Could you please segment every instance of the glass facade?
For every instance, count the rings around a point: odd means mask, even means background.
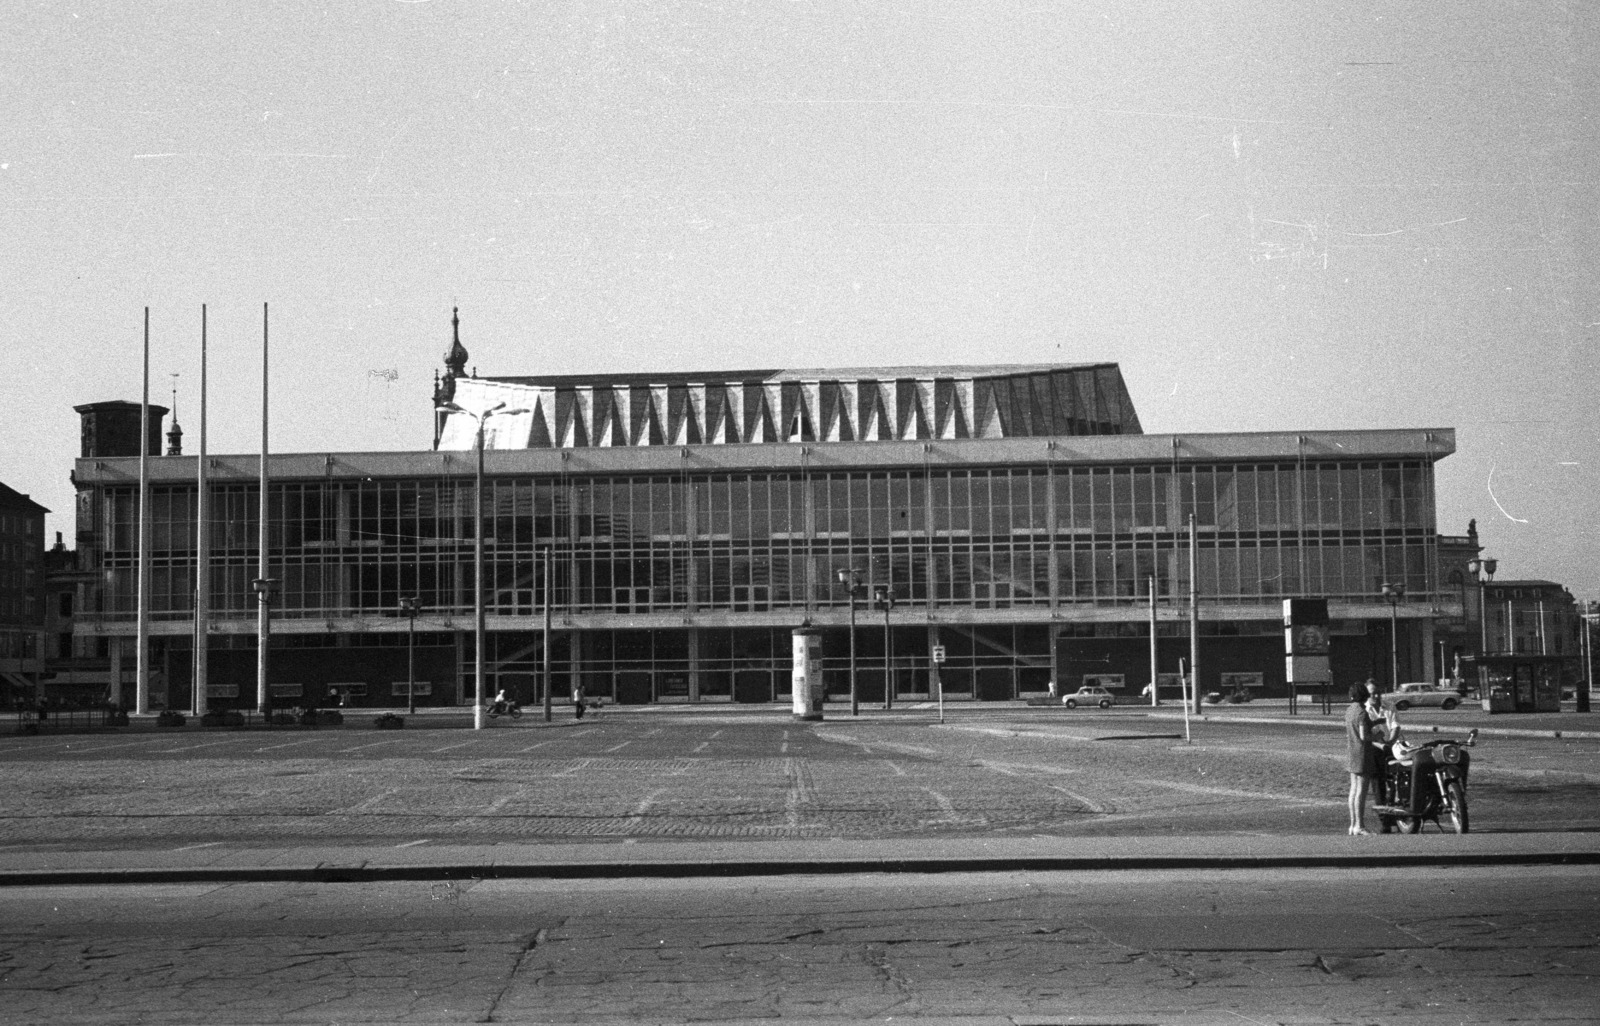
[[[1136,618],[1153,578],[1158,597],[1189,593],[1189,516],[1197,523],[1198,591],[1211,603],[1262,603],[1300,594],[1370,602],[1382,582],[1404,582],[1408,603],[1434,598],[1432,466],[1418,461],[1001,467],[835,472],[795,471],[553,477],[491,476],[484,483],[486,602],[491,617],[542,617],[545,606],[543,560],[552,559],[555,616],[731,614],[810,611],[847,605],[835,573],[854,566],[873,582],[892,584],[901,609],[1019,610],[1127,606]],[[470,477],[289,481],[272,484],[269,531],[275,618],[338,621],[393,615],[401,597],[415,595],[432,612],[467,616],[472,611],[474,485]],[[255,484],[214,485],[211,566],[214,619],[253,618],[259,507]],[[194,485],[153,487],[152,615],[157,620],[192,617],[195,567]],[[106,486],[96,516],[102,586],[94,612],[107,621],[135,616],[137,489]]]

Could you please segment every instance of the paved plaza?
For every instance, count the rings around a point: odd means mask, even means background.
[[[1193,723],[1187,742],[1182,719],[1127,710],[1068,713],[1049,709],[1008,709],[936,719],[916,709],[800,723],[781,713],[609,712],[595,720],[525,718],[478,731],[455,727],[377,732],[352,715],[342,729],[209,731],[191,730],[47,735],[0,739],[0,759],[10,791],[6,850],[130,849],[208,844],[232,847],[611,842],[653,840],[855,840],[1243,834],[1339,835],[1344,829],[1343,739],[1328,718],[1293,723],[1235,717]],[[1600,827],[1600,741],[1577,736],[1505,737],[1486,733],[1477,748],[1470,794],[1476,831],[1567,830]]]
[[[526,717],[474,732],[460,713],[417,717],[402,731],[378,731],[354,715],[339,729],[117,731],[0,737],[8,798],[0,810],[0,1022],[144,1024],[772,1022],[800,1026],[872,1021],[954,1026],[1090,1023],[1591,1023],[1600,916],[1600,742],[1584,718],[1499,720],[1462,713],[1436,724],[1445,732],[1483,723],[1472,772],[1473,833],[1347,837],[1338,718],[1228,709],[1185,726],[1180,714],[1003,707],[937,716],[918,708],[800,722],[777,710],[608,710],[596,719]]]

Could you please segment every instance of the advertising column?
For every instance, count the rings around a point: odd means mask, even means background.
[[[823,719],[823,705],[825,693],[822,669],[822,646],[821,631],[811,628],[797,628],[792,631],[792,684],[793,714],[796,719],[819,721]]]

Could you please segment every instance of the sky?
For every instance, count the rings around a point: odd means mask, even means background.
[[[208,450],[259,452],[262,303],[270,304],[272,451],[426,450],[431,444],[431,392],[457,306],[470,367],[485,375],[909,364],[1119,362],[1147,433],[1454,427],[1458,450],[1437,467],[1439,530],[1460,535],[1473,518],[1502,578],[1555,579],[1583,598],[1600,598],[1600,370],[1595,111],[1600,13],[1582,2],[1104,2],[737,0],[518,2],[419,0],[86,3],[11,0],[0,50],[0,317],[10,338],[0,397],[8,412],[0,480],[53,509],[46,527],[71,539],[78,403],[140,398],[143,309],[151,309],[151,401],[176,406],[192,453],[198,437],[201,304],[208,313]]]

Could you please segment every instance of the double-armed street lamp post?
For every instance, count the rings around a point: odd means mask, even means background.
[[[1479,585],[1480,655],[1488,655],[1486,585],[1492,581],[1499,562],[1492,558],[1474,558],[1467,561],[1467,567],[1474,575],[1475,579]]]
[[[847,589],[849,604],[850,629],[849,633],[850,653],[850,692],[851,712],[853,716],[859,715],[859,708],[857,683],[856,636],[856,602],[865,590],[861,578],[861,572],[854,568],[842,568],[837,571],[837,580]]]
[[[483,523],[485,423],[494,414],[511,415],[528,412],[525,408],[506,409],[506,403],[502,401],[480,412],[472,411],[453,403],[446,403],[441,408],[450,412],[466,415],[476,421],[476,489],[474,542],[475,685],[474,729],[483,729],[485,725],[485,632]]]
[[[547,545],[542,548],[543,564],[544,608],[542,646],[543,696],[543,713],[545,722],[552,721],[552,651],[551,653],[553,606],[553,569],[554,547]]]
[[[1383,596],[1391,608],[1391,683],[1390,690],[1397,690],[1399,686],[1398,661],[1397,616],[1398,604],[1403,600],[1406,586],[1402,583],[1393,583],[1385,582],[1381,586]]]
[[[421,609],[419,596],[401,597],[400,602],[401,614],[409,618],[408,635],[408,677],[407,681],[408,713],[414,714],[416,710],[415,699],[415,676],[414,643],[416,618]]]
[[[890,619],[889,615],[895,604],[895,597],[891,586],[887,584],[874,585],[874,600],[884,612],[885,675],[885,710],[891,709],[894,687],[893,664]]]
[[[1487,625],[1487,583],[1491,583],[1499,563],[1495,558],[1476,557],[1467,561],[1467,565],[1479,586],[1479,603],[1480,641],[1478,667],[1478,691],[1481,697],[1486,697],[1486,693],[1481,690],[1487,683],[1484,675],[1482,657],[1489,655],[1489,645]]]
[[[270,688],[268,683],[270,668],[270,611],[273,593],[278,580],[262,576],[251,580],[251,587],[257,596],[259,608],[258,619],[258,695],[257,700],[258,712],[265,717],[271,710]]]

